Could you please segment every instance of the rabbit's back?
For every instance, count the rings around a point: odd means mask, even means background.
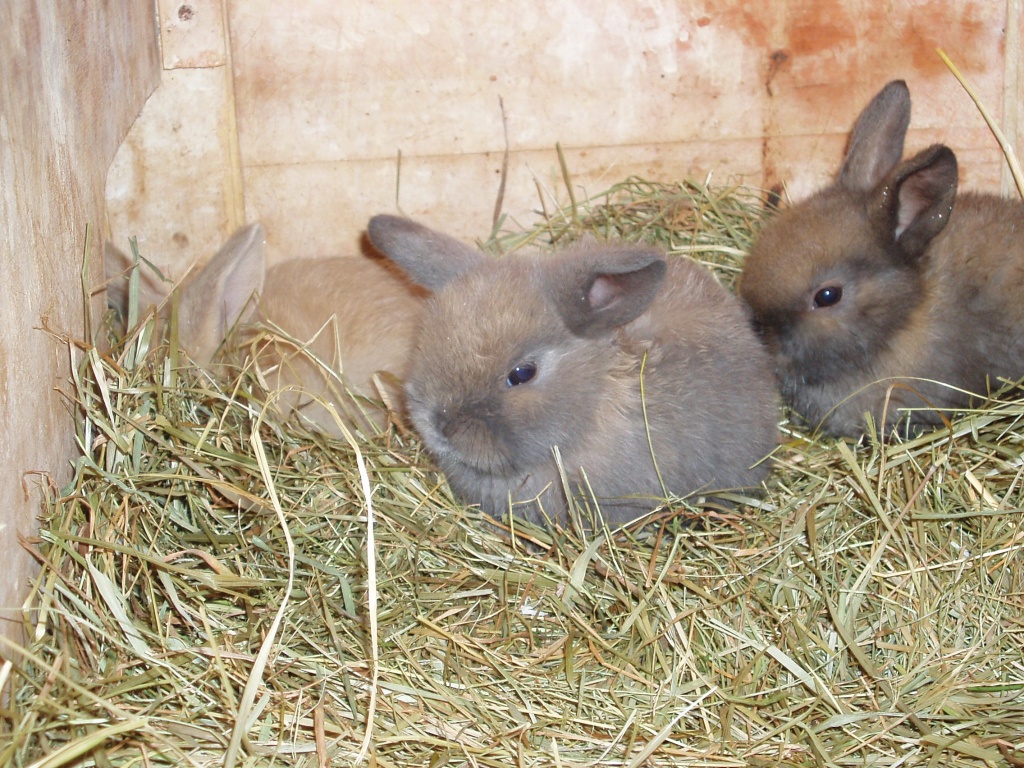
[[[705,269],[683,258],[671,259],[665,289],[647,316],[626,329],[640,338],[652,332],[657,341],[648,354],[647,395],[647,419],[651,422],[656,454],[675,458],[675,467],[663,460],[661,469],[674,475],[676,488],[744,488],[758,485],[769,472],[769,462],[762,461],[777,445],[777,398],[770,356],[755,335],[743,304]]]
[[[268,270],[266,282],[259,304],[259,319],[282,330],[343,380],[343,387],[355,395],[377,399],[384,394],[392,407],[401,407],[401,389],[388,381],[400,382],[406,375],[410,353],[424,301],[424,292],[413,285],[387,263],[361,256],[314,259],[297,259],[281,263]],[[275,387],[292,385],[301,387],[304,393],[324,397],[347,413],[353,404],[337,390],[341,388],[324,368],[294,347],[279,342],[259,350],[261,367],[274,373],[270,383]],[[330,433],[338,433],[333,418],[306,396],[289,397],[290,406],[303,409],[304,414]],[[344,415],[345,421],[382,426],[386,414],[374,406],[365,404]]]
[[[401,377],[404,373],[423,302],[423,294],[387,264],[370,258],[354,256],[295,260],[276,265],[269,270],[260,303],[260,315],[300,341],[311,341],[310,348],[323,360],[344,374],[347,385],[362,392],[368,391],[374,372],[384,370]]]
[[[963,384],[984,385],[984,376],[1017,379],[1024,376],[1024,204],[990,195],[965,193],[958,197],[949,225],[934,242],[934,265],[928,276],[937,286],[933,321],[947,326],[949,331],[939,334],[946,339],[960,339],[957,351],[962,356],[973,355],[986,362],[981,366],[984,372],[965,377]]]

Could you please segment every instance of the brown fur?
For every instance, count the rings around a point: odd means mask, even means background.
[[[549,256],[534,254],[494,259],[423,226],[396,217],[377,216],[367,229],[374,245],[436,294],[428,302],[406,383],[410,418],[460,497],[496,516],[512,509],[538,522],[546,515],[564,522],[567,504],[553,450],[560,454],[570,493],[587,502],[597,501],[607,521],[621,524],[652,510],[666,494],[684,495],[758,486],[769,471],[763,460],[776,445],[776,401],[768,357],[751,330],[741,304],[704,269],[685,259],[666,260],[663,253],[645,246],[588,245]],[[537,366],[532,378],[512,387],[507,379],[528,364]]]
[[[784,399],[812,425],[832,435],[858,435],[866,429],[865,413],[888,435],[894,429],[941,423],[940,409],[962,408],[1000,382],[1024,377],[1024,205],[990,195],[957,194],[957,159],[949,149],[937,144],[900,163],[911,102],[903,81],[895,81],[881,91],[859,117],[837,182],[768,222],[750,252],[739,286],[773,354]],[[815,297],[825,288],[842,287],[842,299],[829,306],[816,306]]]
[[[254,352],[272,390],[293,385],[302,391],[282,394],[285,411],[297,410],[331,435],[341,433],[334,419],[311,395],[323,397],[339,411],[346,424],[382,426],[388,414],[379,401],[383,394],[397,407],[401,407],[401,387],[388,385],[403,378],[424,295],[385,261],[360,256],[291,260],[265,270],[263,227],[255,223],[240,229],[204,267],[193,272],[178,288],[179,343],[199,366],[210,368],[233,326],[249,322],[276,327],[297,341],[297,346],[254,334],[255,328],[230,336],[240,347],[227,353],[233,363]],[[123,316],[127,306],[127,273],[132,260],[108,243],[106,258],[109,301]],[[170,285],[162,282],[151,269],[141,268],[139,298],[142,310],[161,305],[160,316],[168,315]],[[298,349],[303,345],[326,366],[343,377],[343,384]]]

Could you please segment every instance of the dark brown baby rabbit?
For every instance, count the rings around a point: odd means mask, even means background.
[[[973,397],[1024,375],[1024,204],[988,195],[957,193],[958,171],[954,152],[936,144],[901,162],[910,115],[910,95],[904,81],[892,81],[876,96],[856,121],[837,182],[768,221],[747,258],[739,289],[773,355],[784,399],[812,426],[834,435],[854,436],[867,431],[866,413],[886,437],[899,428],[915,430],[942,422],[941,411],[967,406]]]
[[[754,335],[741,303],[700,266],[647,246],[588,244],[551,255],[535,253],[495,258],[407,219],[376,215],[367,227],[371,243],[434,294],[427,304],[406,380],[408,415],[459,497],[498,517],[511,509],[537,522],[566,520],[566,492],[586,503],[596,502],[611,525],[630,521],[652,510],[665,496],[758,486],[770,469],[764,459],[776,445],[777,400],[768,356]],[[564,487],[556,457],[556,449],[566,476]]]

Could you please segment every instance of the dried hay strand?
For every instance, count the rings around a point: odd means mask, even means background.
[[[3,646],[2,680],[10,697],[0,716],[0,764],[20,766],[474,766],[995,766],[1024,760],[1024,530],[1022,519],[1024,402],[1000,397],[927,436],[891,444],[817,441],[789,423],[765,495],[729,509],[702,509],[677,500],[642,524],[594,535],[489,521],[454,500],[413,436],[394,431],[336,442],[265,410],[249,372],[220,384],[153,348],[145,323],[109,354],[69,341],[75,373],[68,395],[79,422],[80,455],[71,484],[50,494],[38,538],[25,542],[43,567],[24,608],[27,647]],[[589,200],[550,212],[529,232],[500,231],[489,246],[498,250],[583,236],[639,238],[667,246],[676,256],[711,263],[726,282],[735,275],[761,211],[756,192],[688,183],[662,185],[631,179]]]

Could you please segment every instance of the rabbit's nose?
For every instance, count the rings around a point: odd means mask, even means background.
[[[455,408],[439,407],[434,412],[434,427],[443,438],[453,444],[457,443],[463,446],[479,446],[493,439],[488,412],[483,406],[475,405],[461,405]]]
[[[445,438],[450,440],[458,431],[455,420],[451,418],[450,410],[446,408],[440,408],[435,411],[434,416],[434,422],[437,429]]]

